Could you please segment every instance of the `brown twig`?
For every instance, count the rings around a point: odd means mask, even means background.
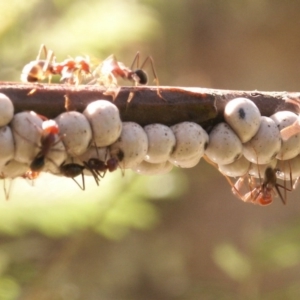
[[[242,91],[220,90],[201,88],[173,87],[168,87],[160,86],[159,90],[164,99],[159,97],[156,86],[149,86],[145,87],[122,87],[114,103],[118,106],[123,121],[133,121],[143,125],[154,123],[160,123],[168,125],[172,125],[184,121],[191,121],[199,124],[206,128],[223,120],[223,113],[225,105],[229,100],[238,97],[245,97],[250,99],[257,105],[260,110],[262,115],[269,116],[275,112],[281,110],[286,110],[297,111],[298,107],[290,103],[285,102],[286,99],[291,99],[300,100],[300,93],[276,92]],[[32,110],[49,118],[53,118],[65,111],[65,96],[67,95],[74,109],[81,113],[90,102],[100,99],[106,99],[112,101],[111,96],[103,95],[105,88],[98,86],[91,86],[87,85],[79,86],[74,86],[62,84],[26,84],[11,82],[0,82],[0,92],[5,94],[14,102],[15,112],[27,110]],[[129,93],[133,91],[134,96],[130,103],[127,102]]]

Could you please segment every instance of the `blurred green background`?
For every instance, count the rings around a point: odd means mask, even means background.
[[[288,204],[285,208],[277,198],[271,206],[261,207],[244,204],[233,196],[224,177],[203,161],[196,168],[185,170],[173,170],[170,174],[151,177],[137,176],[131,172],[108,174],[98,188],[92,179],[86,178],[87,191],[81,192],[72,180],[43,176],[34,182],[34,186],[24,180],[6,181],[7,188],[11,183],[10,200],[5,202],[4,192],[0,193],[0,300],[24,299],[29,300],[97,300],[120,300],[269,299],[300,299],[300,203],[296,191],[289,195]],[[0,32],[1,81],[18,81],[24,65],[35,58],[41,42],[54,51],[59,62],[69,56],[88,55],[96,62],[114,53],[119,60],[130,66],[136,52],[153,56],[161,85],[194,86],[229,89],[291,91],[299,91],[300,1],[260,0],[175,0],[171,1],[147,0],[141,1],[119,0],[95,1],[69,0],[1,0],[0,5],[1,17]]]

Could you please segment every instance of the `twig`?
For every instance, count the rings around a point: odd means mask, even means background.
[[[280,110],[286,110],[297,111],[298,107],[290,103],[285,102],[286,99],[294,99],[300,101],[300,93],[276,92],[244,91],[220,90],[201,88],[173,87],[160,86],[159,90],[164,99],[159,97],[156,86],[148,86],[146,87],[122,87],[119,94],[114,102],[120,110],[121,117],[123,121],[132,121],[144,125],[154,123],[161,123],[167,125],[173,125],[180,122],[187,121],[195,122],[207,128],[223,120],[223,112],[225,104],[230,100],[237,97],[245,97],[253,101],[258,107],[262,115],[269,116]],[[85,85],[79,86],[74,86],[62,84],[26,84],[11,82],[0,82],[0,92],[5,94],[14,102],[15,112],[19,112],[27,110],[32,110],[49,118],[53,118],[65,111],[65,96],[68,96],[73,108],[81,113],[90,102],[101,99],[106,99],[112,101],[111,96],[103,95],[106,89],[102,87]],[[134,96],[130,103],[127,102],[128,98],[130,92],[134,92]]]

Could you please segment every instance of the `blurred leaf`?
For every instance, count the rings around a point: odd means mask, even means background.
[[[230,244],[221,244],[223,245],[218,245],[215,249],[213,254],[213,258],[216,264],[229,276],[233,279],[237,281],[243,281],[250,276],[252,271],[251,264],[250,260],[235,247]]]

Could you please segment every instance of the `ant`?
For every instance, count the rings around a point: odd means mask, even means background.
[[[56,74],[60,74],[62,76],[61,81],[76,85],[80,84],[82,72],[84,74],[90,74],[90,68],[89,57],[85,58],[80,56],[78,56],[74,58],[76,59],[71,58],[65,59],[63,62],[54,64],[54,71]]]
[[[29,171],[25,174],[26,178],[35,177],[37,173],[41,172],[45,165],[45,160],[46,156],[50,153],[52,147],[56,145],[60,141],[62,137],[60,137],[57,139],[59,131],[59,128],[57,124],[54,120],[47,120],[42,122],[42,129],[35,124],[30,121],[30,119],[27,119],[29,123],[32,123],[40,133],[41,135],[40,145],[35,145],[41,149],[35,156],[31,162],[29,166]],[[17,134],[27,141],[36,144],[25,137],[20,134],[16,129],[14,129]],[[44,116],[38,115],[42,120],[47,119]],[[50,158],[47,159],[51,160]]]
[[[97,185],[99,185],[100,178],[104,178],[105,175],[107,171],[111,172],[115,171],[118,167],[118,159],[113,157],[111,157],[105,162],[97,158],[90,158],[87,162],[83,162],[86,169],[90,171],[95,179]]]
[[[281,200],[284,205],[286,204],[286,191],[292,191],[292,187],[290,189],[283,185],[277,183],[277,175],[278,169],[269,166],[265,169],[263,182],[261,184],[261,178],[259,174],[259,185],[254,176],[247,173],[241,177],[233,184],[230,178],[226,175],[222,174],[226,179],[230,186],[233,194],[240,199],[245,202],[250,202],[254,204],[258,204],[264,206],[271,204],[273,202],[273,198],[276,193],[278,194]],[[213,162],[205,155],[204,158],[207,162],[213,166],[218,169],[218,165]],[[245,187],[245,180],[248,179],[248,190],[245,194],[241,194],[241,190]],[[280,188],[281,188],[285,191],[284,198],[282,195]],[[292,186],[292,177],[290,173],[290,182]],[[260,174],[260,172],[257,173]]]
[[[42,127],[41,144],[41,149],[30,164],[30,171],[35,172],[39,172],[44,168],[45,164],[45,158],[46,156],[49,152],[51,148],[52,147],[60,140],[56,141],[57,134],[59,133],[59,129],[57,124],[53,120],[43,121]]]
[[[59,168],[61,173],[66,177],[73,179],[74,182],[78,185],[81,190],[85,190],[85,183],[83,171],[85,168],[86,167],[75,163],[66,163],[68,164],[63,163]],[[76,177],[81,174],[82,178],[82,186],[75,180],[75,176]]]
[[[254,177],[247,174],[239,178],[236,183],[232,185],[231,181],[229,181],[232,186],[232,193],[245,202],[251,202],[255,204],[258,204],[263,206],[271,204],[273,201],[273,196],[277,193],[281,200],[284,205],[286,204],[286,191],[290,191],[293,190],[288,188],[284,185],[277,183],[277,178],[276,174],[279,170],[268,166],[265,170],[263,182],[261,184],[257,184]],[[249,183],[250,191],[243,195],[240,194],[240,190],[246,177],[250,178],[249,179]],[[283,198],[280,188],[284,189],[285,195]],[[226,180],[230,180],[229,178]]]
[[[50,83],[52,75],[56,74],[54,70],[53,65],[55,63],[55,59],[54,52],[51,50],[48,51],[45,45],[42,44],[39,50],[36,60],[32,61],[24,66],[21,75],[21,81],[24,82],[36,82],[41,81],[47,78],[49,79],[49,83]],[[42,53],[44,51],[45,59],[41,59]]]
[[[146,57],[146,58],[139,68],[139,64],[140,54],[141,53],[137,52],[130,68],[126,67],[124,63],[118,61],[114,55],[111,55],[102,62],[94,71],[92,76],[97,77],[97,73],[100,74],[100,82],[103,81],[105,86],[107,81],[111,85],[118,86],[117,81],[117,76],[128,80],[134,82],[136,86],[140,84],[141,85],[146,85],[148,82],[148,75],[143,69],[147,62],[150,62],[151,67],[155,82],[158,87],[159,83],[156,71],[155,72],[154,61],[151,56]],[[132,91],[129,95],[127,102],[131,101],[134,95]],[[159,97],[165,100],[161,95],[158,88],[157,93]],[[133,70],[135,63],[137,69]]]
[[[36,60],[32,61],[24,66],[21,76],[21,82],[36,82],[41,81],[48,78],[50,84],[52,75],[58,75],[62,76],[61,81],[67,82],[71,84],[79,84],[80,78],[81,73],[90,74],[90,66],[89,59],[79,56],[74,59],[73,58],[69,58],[60,63],[56,63],[54,53],[52,50],[47,50],[46,46],[42,44],[39,50]],[[42,53],[45,55],[45,59],[41,59]]]

